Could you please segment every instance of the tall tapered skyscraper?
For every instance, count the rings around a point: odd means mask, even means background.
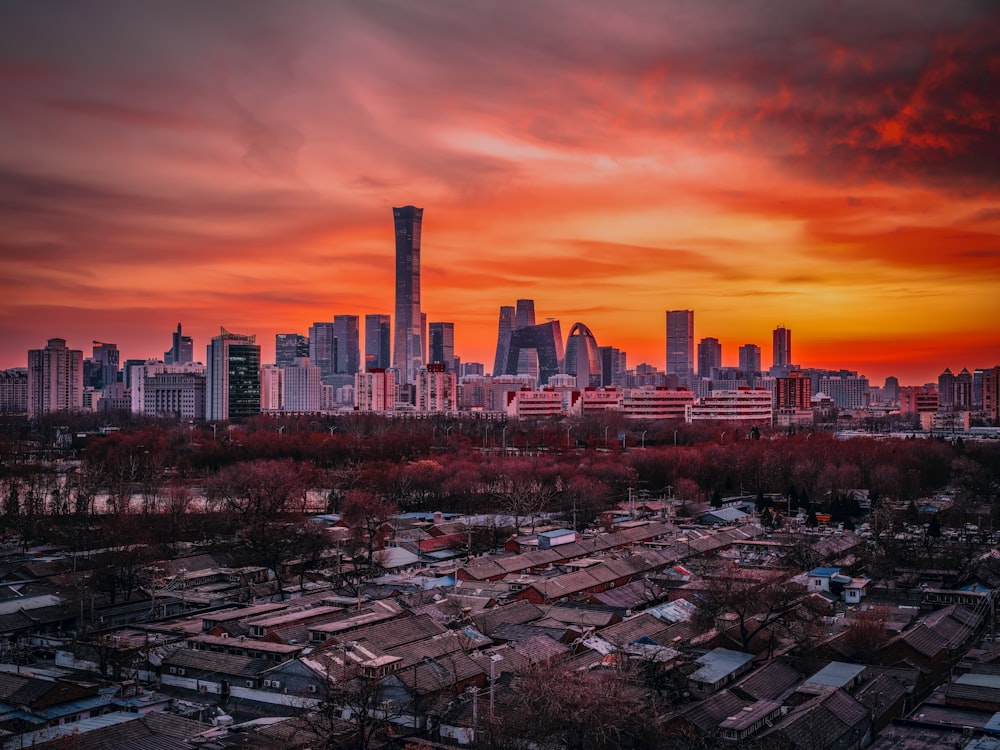
[[[414,383],[417,371],[423,364],[424,349],[420,300],[420,247],[423,209],[412,206],[393,207],[396,256],[396,284],[393,359],[393,366],[398,370],[400,383]]]

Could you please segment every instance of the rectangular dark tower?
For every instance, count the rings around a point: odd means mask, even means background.
[[[420,293],[420,252],[423,209],[412,206],[393,207],[396,257],[396,284],[393,359],[393,366],[399,371],[399,383],[408,384],[415,382],[417,371],[423,364],[424,353]]]
[[[391,335],[390,316],[386,314],[366,314],[365,319],[365,371],[375,368],[388,369],[391,365]]]
[[[666,372],[677,376],[679,384],[685,386],[689,386],[693,374],[694,366],[694,312],[690,310],[681,310],[671,311],[667,310],[666,315]]]

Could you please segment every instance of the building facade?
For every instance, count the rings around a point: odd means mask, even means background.
[[[284,387],[284,368],[280,367],[275,364],[266,364],[261,367],[261,411],[266,412],[277,412],[283,409],[285,400]]]
[[[416,407],[418,412],[437,412],[448,413],[457,411],[458,407],[455,373],[449,371],[443,363],[432,362],[418,372],[416,395]]]
[[[685,386],[690,385],[693,378],[695,357],[694,342],[694,312],[690,310],[681,310],[673,311],[667,310],[666,315],[666,373],[676,375],[679,384]]]
[[[298,412],[311,413],[320,411],[322,407],[323,384],[319,368],[312,365],[308,358],[297,358],[292,364],[284,368],[284,393],[283,410],[289,412]]]
[[[754,382],[762,371],[761,355],[761,351],[760,347],[754,344],[748,343],[739,348],[739,369],[746,373],[751,385],[754,385]]]
[[[701,378],[711,378],[713,369],[722,367],[722,349],[721,344],[717,338],[711,337],[707,337],[699,340],[697,351],[697,375]]]
[[[829,396],[839,409],[858,410],[867,408],[870,403],[870,391],[868,379],[863,376],[831,376],[819,378],[819,391]]]
[[[501,306],[499,314],[497,343],[492,374],[497,375],[505,373],[511,335],[514,329],[515,311],[515,306]]]
[[[983,408],[995,425],[1000,423],[1000,366],[982,370],[982,392]]]
[[[333,319],[333,333],[334,337],[333,346],[333,372],[337,375],[344,375],[351,376],[346,380],[353,381],[353,375],[360,371],[360,346],[359,317],[355,315],[335,315]],[[343,385],[341,381],[336,385]]]
[[[14,368],[0,371],[0,414],[27,414],[28,373],[26,368]]]
[[[260,346],[255,343],[255,336],[232,333],[223,328],[219,336],[213,338],[206,350],[206,419],[211,421],[237,419],[245,419],[259,414],[261,410]]]
[[[298,333],[278,333],[275,337],[275,365],[282,368],[292,365],[297,358],[309,358],[309,337]]]
[[[653,387],[627,389],[623,396],[621,411],[624,417],[631,419],[674,420],[690,421],[692,408],[696,401],[693,391],[683,388]]]
[[[206,402],[206,380],[204,372],[190,371],[169,371],[158,373],[144,379],[143,398],[143,414],[161,417],[170,417],[187,420],[199,420],[204,418]]]
[[[423,315],[421,311],[420,272],[420,257],[423,209],[411,206],[393,208],[396,262],[395,321],[393,356],[393,366],[397,369],[401,383],[414,383],[417,372],[424,362]]]
[[[536,385],[547,382],[549,378],[563,371],[564,355],[560,324],[558,320],[551,320],[544,323],[517,329],[512,332],[508,354],[507,365],[503,374],[512,375],[529,375],[534,377]]]
[[[603,362],[596,339],[590,329],[584,324],[577,322],[570,329],[565,350],[565,370],[566,374],[576,377],[576,384],[579,389],[602,387],[603,383]]]
[[[182,325],[178,322],[176,331],[172,335],[172,339],[171,348],[164,353],[164,363],[181,365],[193,362],[193,338],[182,334]]]
[[[334,367],[335,335],[333,322],[316,321],[309,329],[309,359],[312,364],[320,368],[321,375],[323,382],[329,384],[332,380],[335,373]]]
[[[366,314],[365,319],[365,370],[376,368],[386,369],[391,367],[391,320],[389,314]]]
[[[354,400],[356,410],[364,412],[379,412],[394,411],[397,397],[397,384],[396,373],[394,369],[374,368],[364,373],[357,373],[355,377]]]
[[[28,350],[27,397],[27,411],[29,418],[34,419],[48,413],[72,411],[79,411],[83,404],[83,350],[70,350],[64,338],[49,339],[45,349]]]
[[[773,419],[773,397],[769,391],[762,389],[741,388],[736,390],[715,391],[693,407],[691,415],[692,421],[704,421],[733,422],[756,425],[770,425]]]
[[[792,334],[791,330],[779,325],[773,332],[773,347],[772,351],[774,367],[780,367],[792,364]]]
[[[447,371],[457,375],[454,341],[454,322],[432,322],[428,324],[429,348],[428,363],[439,363],[444,365]]]
[[[544,418],[559,416],[563,414],[563,398],[560,392],[548,389],[538,390],[526,390],[514,391],[506,393],[507,402],[505,411],[508,417],[519,419]]]

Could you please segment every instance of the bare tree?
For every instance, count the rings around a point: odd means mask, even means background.
[[[378,552],[384,547],[384,543],[391,530],[390,519],[397,511],[396,506],[391,502],[372,493],[358,490],[348,492],[344,502],[343,519],[352,533],[351,541],[356,583],[380,575],[381,569]]]
[[[743,649],[749,651],[754,638],[783,619],[795,608],[806,592],[805,586],[789,580],[776,580],[772,577],[765,577],[740,569],[725,575],[719,575],[709,579],[708,586],[701,593],[698,603],[698,615],[703,624],[710,625],[718,616],[727,615],[732,617]]]

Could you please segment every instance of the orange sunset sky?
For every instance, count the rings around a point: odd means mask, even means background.
[[[539,317],[587,323],[601,344],[625,349],[630,368],[643,361],[664,367],[664,310],[694,308],[697,339],[711,335],[722,340],[724,364],[736,364],[738,345],[757,342],[769,366],[772,329],[780,323],[793,330],[793,360],[805,366],[855,368],[879,385],[890,374],[905,384],[933,381],[942,370],[1000,365],[1000,6],[991,1],[906,2],[485,0],[142,2],[4,3],[0,19],[0,368],[26,365],[26,351],[59,336],[89,355],[92,339],[116,342],[124,359],[161,356],[178,321],[195,340],[196,359],[219,327],[259,336],[265,362],[273,359],[275,332],[299,332],[336,314],[393,313],[393,205],[423,206],[422,299],[429,321],[455,321],[457,354],[492,368],[499,306],[533,297]]]

